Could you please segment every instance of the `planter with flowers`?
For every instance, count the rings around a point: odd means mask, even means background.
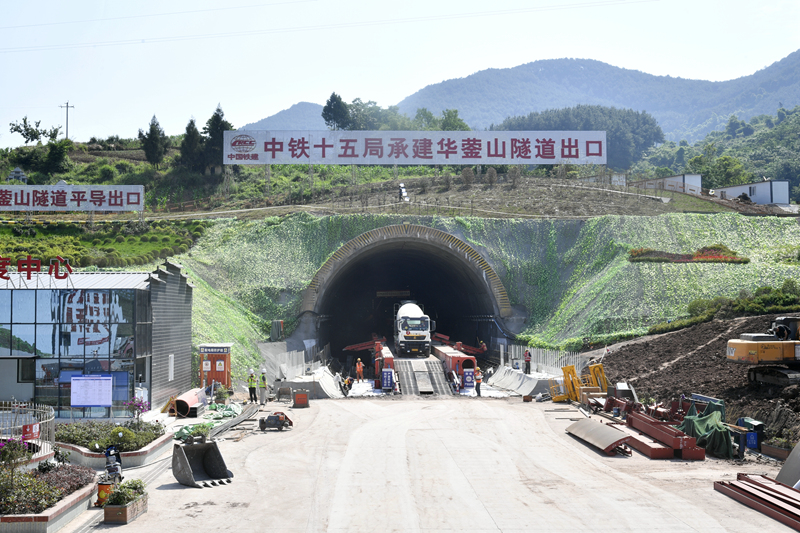
[[[107,523],[122,524],[126,524],[131,522],[141,515],[148,511],[148,497],[144,483],[140,480],[130,480],[124,482],[117,486],[113,493],[109,497],[107,503],[104,507],[104,521]]]

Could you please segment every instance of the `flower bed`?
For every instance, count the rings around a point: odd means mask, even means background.
[[[158,422],[139,422],[132,420],[121,426],[108,422],[82,422],[59,424],[56,429],[55,441],[80,446],[92,451],[98,450],[105,450],[108,445],[115,444],[121,452],[129,452],[142,449],[165,434],[164,426]],[[119,432],[123,433],[122,437],[117,436]]]
[[[702,247],[692,254],[680,254],[661,251],[648,248],[640,248],[630,250],[628,260],[631,262],[658,262],[681,263],[695,263],[699,262],[712,263],[729,263],[742,264],[749,263],[750,259],[746,257],[739,257],[737,253],[722,245],[718,244],[713,246]]]
[[[13,474],[13,483],[11,471],[7,470],[0,471],[0,489],[4,494],[0,501],[0,515],[38,514],[53,506],[64,497],[95,481],[96,472],[92,469],[84,466],[65,464],[56,467],[45,473],[36,470],[28,472],[17,472]]]

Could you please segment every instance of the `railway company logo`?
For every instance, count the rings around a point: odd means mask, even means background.
[[[256,143],[255,139],[251,136],[247,135],[238,135],[231,140],[231,149],[236,152],[241,153],[245,153],[253,151],[255,149]]]

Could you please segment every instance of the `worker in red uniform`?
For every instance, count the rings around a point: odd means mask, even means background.
[[[483,376],[483,375],[479,367],[476,367],[474,376],[475,382],[475,389],[478,397],[482,396],[481,395],[480,388],[482,382]]]
[[[529,350],[527,348],[524,354],[525,368],[525,373],[526,375],[530,374],[531,355]]]
[[[359,382],[364,380],[363,372],[364,366],[363,362],[362,364],[360,357],[359,359],[358,357],[356,365],[356,369],[357,379]]]

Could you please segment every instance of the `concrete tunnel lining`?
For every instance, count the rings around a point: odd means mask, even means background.
[[[303,303],[303,314],[321,317],[311,333],[320,344],[330,343],[334,354],[348,344],[369,340],[372,331],[391,339],[393,303],[402,298],[377,298],[377,291],[409,290],[410,297],[425,305],[426,312],[437,322],[437,331],[451,336],[468,344],[475,344],[477,335],[484,337],[489,334],[486,323],[480,330],[463,317],[482,315],[500,318],[510,315],[510,306],[504,287],[488,263],[466,243],[447,233],[423,226],[404,225],[379,228],[358,236],[344,245],[321,267],[307,291]]]

